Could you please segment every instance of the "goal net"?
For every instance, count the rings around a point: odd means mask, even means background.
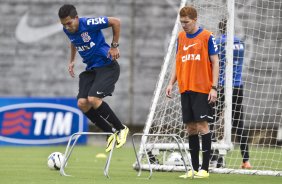
[[[214,109],[216,118],[212,130],[215,136],[212,144],[213,158],[210,164],[210,172],[225,173],[234,173],[282,176],[282,148],[281,144],[282,136],[282,100],[282,64],[281,60],[282,56],[281,17],[282,2],[277,0],[188,0],[182,0],[180,7],[186,4],[193,5],[198,11],[198,24],[202,27],[212,31],[215,37],[219,37],[220,33],[218,25],[222,19],[227,18],[227,36],[226,51],[227,62],[224,70],[221,74],[225,80],[224,93],[219,93],[218,98],[226,97],[222,103],[217,103]],[[168,84],[175,61],[177,32],[181,31],[178,15],[177,18],[168,49],[155,91],[151,107],[144,130],[143,134],[155,134],[176,135],[180,137],[183,144],[180,148],[189,151],[188,138],[182,120],[180,97],[177,86],[174,87],[172,100],[165,97],[165,91]],[[146,136],[141,139],[139,154],[142,169],[148,169],[148,162],[144,155],[149,155],[151,167],[156,170],[179,171],[185,171],[183,160],[188,164],[189,154],[185,154],[182,159],[177,141],[171,137],[157,136]],[[233,123],[240,119],[232,111],[232,106],[238,105],[236,101],[232,100],[232,71],[236,69],[232,58],[234,46],[233,39],[234,34],[244,42],[244,57],[242,79],[244,89],[242,105],[243,107],[242,120],[244,124],[243,134],[238,133],[239,128]],[[247,141],[252,169],[240,169],[243,160],[240,149],[242,139]],[[239,109],[233,107],[234,111]]]

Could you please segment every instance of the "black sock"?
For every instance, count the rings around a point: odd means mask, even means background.
[[[243,161],[244,163],[249,160],[249,154],[248,141],[247,137],[248,137],[247,133],[243,129],[239,127],[238,129],[237,127],[237,140],[239,141],[240,145],[241,154],[243,159]]]
[[[121,122],[117,117],[110,107],[107,103],[103,101],[102,103],[96,110],[100,116],[103,116],[101,117],[105,119],[104,120],[112,124],[116,130],[120,130],[125,128]]]
[[[98,115],[97,111],[95,110],[93,109],[95,108],[90,108],[90,110],[85,113],[84,114],[98,127],[105,132],[115,132],[114,128],[111,127],[108,123],[109,122],[104,121],[104,119]]]
[[[192,135],[188,137],[189,142],[189,146],[191,158],[192,165],[194,170],[197,171],[198,171],[199,167],[199,152],[200,148],[199,139],[198,135]]]
[[[209,163],[211,152],[211,133],[206,133],[208,134],[205,134],[201,136],[202,138],[202,154],[203,160],[201,169],[206,170],[208,172],[209,167]]]

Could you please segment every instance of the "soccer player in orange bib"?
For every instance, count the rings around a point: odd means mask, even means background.
[[[211,32],[202,28],[197,25],[197,10],[191,6],[185,6],[180,11],[180,20],[183,30],[179,33],[177,43],[176,66],[172,73],[169,83],[166,90],[166,96],[171,98],[173,85],[177,80],[181,99],[183,122],[186,126],[187,131],[189,135],[189,146],[192,164],[194,170],[195,178],[209,178],[209,162],[211,151],[211,135],[208,123],[213,121],[214,118],[212,106],[217,99],[217,88],[219,72],[219,68],[218,49],[214,38]],[[199,167],[199,158],[200,146],[199,135],[201,136],[202,144],[202,155],[203,161],[200,169]],[[179,177],[192,177],[192,171],[190,171],[186,174]]]

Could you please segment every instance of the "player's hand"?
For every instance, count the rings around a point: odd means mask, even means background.
[[[173,85],[169,84],[166,89],[166,95],[168,98],[172,98],[172,91]]]
[[[209,103],[215,103],[217,99],[217,91],[213,89],[211,89],[209,93],[208,99]]]
[[[74,68],[74,61],[73,61],[69,63],[68,68],[68,69],[70,76],[74,78],[75,77]]]
[[[113,60],[117,60],[120,56],[119,49],[117,48],[113,48],[111,47],[108,52],[107,58],[108,57],[109,58],[111,56]]]

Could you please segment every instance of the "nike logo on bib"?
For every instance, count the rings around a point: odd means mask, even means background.
[[[104,92],[97,91],[97,94],[103,94]]]
[[[196,43],[194,44],[188,45],[187,48],[184,44],[183,49],[185,51],[189,49],[189,48],[194,46],[198,44]]]

